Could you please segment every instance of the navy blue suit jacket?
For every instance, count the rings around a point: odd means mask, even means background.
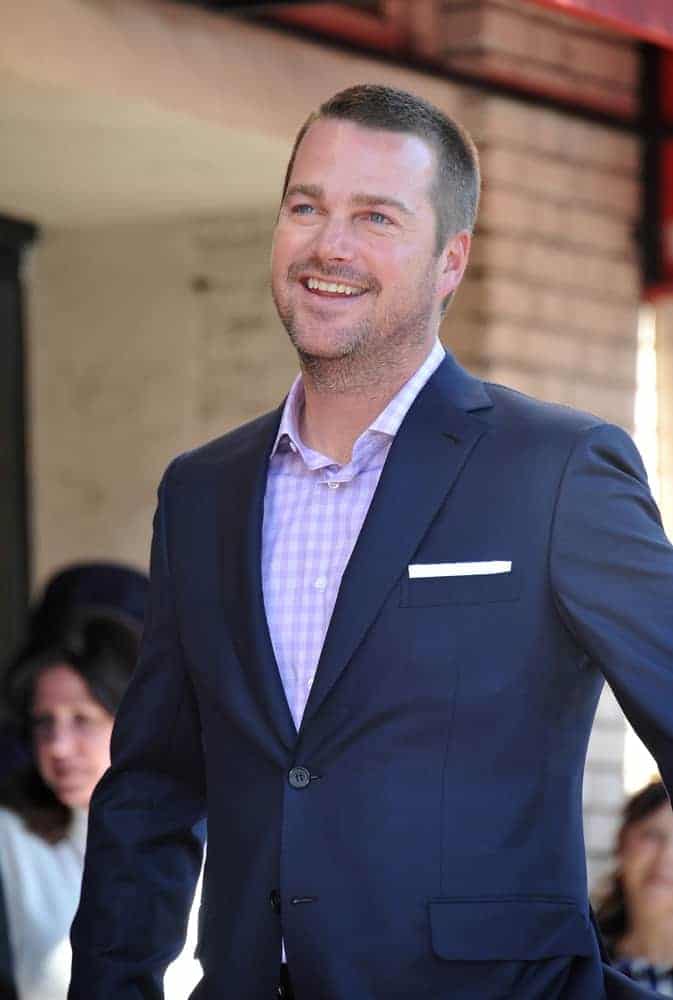
[[[626,433],[591,416],[540,402],[471,377],[448,356],[416,400],[397,435],[345,574],[299,733],[293,729],[262,608],[260,553],[265,471],[281,412],[271,413],[171,463],[160,488],[153,543],[151,596],[141,660],[114,729],[112,767],[93,796],[82,902],[73,929],[74,957],[71,1000],[136,1000],[160,997],[163,967],[179,951],[201,855],[202,821],[208,815],[208,849],[198,948],[205,976],[193,997],[271,1000],[276,986],[282,934],[299,1000],[500,1000],[595,1000],[650,995],[603,968],[588,913],[581,788],[588,738],[604,676],[657,760],[670,790],[673,783],[673,552],[663,533],[638,454]],[[410,579],[409,563],[511,561],[509,574]],[[303,788],[287,779],[293,767],[304,767],[312,778]]]

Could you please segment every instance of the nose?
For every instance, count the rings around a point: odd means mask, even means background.
[[[322,261],[326,263],[333,262],[351,262],[355,254],[354,237],[347,220],[334,216],[325,218],[319,230],[316,234],[314,247],[315,255]]]
[[[55,722],[49,732],[48,736],[44,739],[49,753],[54,759],[61,759],[70,755],[73,749],[74,735],[71,726],[65,722]]]

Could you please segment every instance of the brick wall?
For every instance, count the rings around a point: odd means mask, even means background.
[[[592,26],[586,22],[543,9],[540,5],[519,0],[426,0],[426,17],[434,17],[436,30],[423,36],[425,52],[456,68],[513,82],[524,82],[537,90],[628,114],[636,111],[638,99],[639,67],[636,47],[623,37]]]
[[[590,410],[631,429],[635,388],[639,283],[634,229],[638,210],[638,146],[636,140],[608,129],[567,118],[558,113],[517,105],[499,98],[485,98],[476,112],[474,128],[482,154],[484,193],[472,267],[446,322],[458,355],[500,381],[513,382],[524,391]]]

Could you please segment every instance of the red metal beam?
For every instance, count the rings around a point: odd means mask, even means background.
[[[673,0],[531,0],[533,2],[559,12],[577,16],[592,22],[663,47],[673,49]]]

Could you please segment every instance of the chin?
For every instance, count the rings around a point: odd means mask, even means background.
[[[351,345],[347,343],[339,344],[337,338],[316,338],[295,333],[291,335],[292,344],[300,357],[325,361],[335,361],[351,354]]]
[[[53,791],[62,804],[71,809],[84,809],[88,808],[91,795],[87,790],[78,789],[62,790],[54,788]]]
[[[329,329],[329,324],[322,324],[326,332],[322,335],[317,335],[296,325],[287,327],[291,341],[296,350],[302,355],[328,361],[336,361],[357,354],[360,350],[365,349],[372,336],[372,328],[370,323],[363,323],[356,325]]]

